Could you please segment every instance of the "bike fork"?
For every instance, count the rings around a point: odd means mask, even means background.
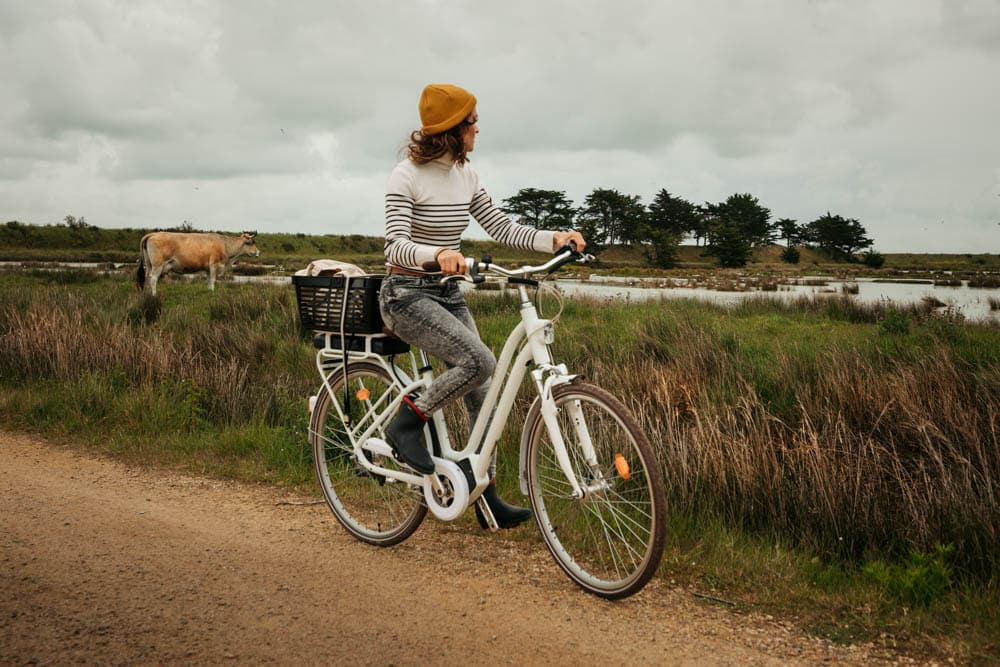
[[[541,416],[550,436],[557,461],[571,487],[574,497],[583,498],[589,489],[581,487],[574,470],[558,419],[558,411],[551,389],[556,385],[565,383],[573,379],[565,375],[553,373],[540,383],[540,376],[535,377],[536,383],[540,385]],[[572,401],[566,408],[574,430],[576,444],[580,449],[589,468],[594,471],[599,470],[596,455],[588,428],[579,401]]]

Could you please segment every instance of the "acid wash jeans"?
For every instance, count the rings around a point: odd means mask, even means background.
[[[494,372],[496,361],[492,352],[482,341],[459,286],[455,280],[441,286],[439,276],[411,276],[390,274],[383,280],[380,291],[380,306],[383,319],[387,327],[402,340],[445,362],[449,369],[436,377],[429,388],[413,402],[419,410],[427,415],[460,398],[464,398],[469,415],[471,429],[483,404],[487,391],[486,383]],[[496,456],[495,451],[489,474],[494,478]]]

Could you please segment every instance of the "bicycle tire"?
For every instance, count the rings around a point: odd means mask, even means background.
[[[541,415],[540,400],[535,401],[526,419],[524,435],[527,440],[528,489],[533,512],[544,541],[559,567],[579,586],[590,593],[609,599],[621,599],[640,591],[657,571],[664,549],[667,509],[662,474],[647,438],[629,409],[605,390],[585,383],[570,383],[553,388],[560,426],[574,472],[580,485],[596,485],[602,477],[606,482],[605,488],[594,490],[580,499],[573,497],[570,485],[556,459],[549,434]],[[585,462],[578,433],[567,410],[578,400],[597,458],[597,470]]]
[[[391,546],[406,540],[419,526],[428,512],[420,489],[395,480],[372,475],[360,466],[356,460],[352,444],[333,402],[343,405],[344,393],[344,375],[340,370],[330,376],[332,395],[321,387],[310,421],[310,437],[315,473],[328,507],[342,526],[359,541],[378,546]],[[355,393],[351,401],[352,424],[363,418],[369,404],[374,403],[386,393],[398,387],[384,367],[374,362],[361,361],[349,363],[347,367],[347,385]],[[398,468],[394,459],[377,460],[380,466]]]

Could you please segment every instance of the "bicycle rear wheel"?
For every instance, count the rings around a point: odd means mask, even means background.
[[[526,420],[524,435],[528,444],[528,488],[533,512],[547,547],[563,571],[585,591],[610,599],[625,598],[640,590],[655,573],[661,559],[665,538],[666,504],[661,473],[647,439],[631,412],[620,401],[598,387],[582,383],[558,385],[553,392],[558,412],[557,418],[577,482],[588,491],[583,498],[576,498],[556,458],[551,439],[541,415],[539,400],[535,402]],[[596,459],[588,463],[582,442],[591,440]]]
[[[344,374],[338,370],[330,377],[333,395],[321,388],[310,422],[310,436],[315,472],[325,499],[333,514],[349,533],[361,541],[378,546],[390,546],[405,540],[419,527],[427,512],[420,488],[395,480],[371,474],[358,464],[351,441],[334,403],[344,407]],[[379,413],[393,398],[398,388],[385,368],[374,362],[351,362],[347,368],[347,387],[351,394],[351,424],[357,426],[374,405]],[[391,458],[372,456],[379,467],[394,468],[398,467]]]

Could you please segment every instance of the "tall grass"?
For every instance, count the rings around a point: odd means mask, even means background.
[[[1000,531],[1000,327],[969,324],[919,305],[900,310],[883,303],[868,306],[847,299],[749,300],[734,308],[681,300],[636,304],[571,301],[561,316],[555,351],[558,359],[629,402],[649,432],[663,466],[673,507],[684,514],[711,513],[733,525],[808,547],[835,562],[860,563],[950,543],[957,572],[975,578],[997,577]],[[213,295],[200,284],[175,284],[153,305],[119,281],[100,279],[69,286],[38,276],[0,278],[0,413],[6,426],[75,434],[123,454],[192,462],[223,472],[289,481],[309,479],[305,399],[315,388],[312,348],[298,331],[292,288],[223,284]],[[516,306],[507,295],[472,295],[469,300],[485,340],[497,350],[517,318]],[[504,447],[513,447],[518,435],[514,418]]]
[[[918,305],[901,312],[882,304],[867,307],[849,300],[805,299],[790,303],[756,300],[731,308],[671,300],[656,304],[573,304],[565,317],[558,350],[570,366],[629,399],[648,429],[660,454],[674,507],[715,512],[744,527],[792,539],[842,562],[862,562],[876,557],[905,556],[913,547],[929,551],[937,542],[955,545],[954,558],[963,574],[996,577],[1000,533],[1000,328],[970,325]]]
[[[286,481],[307,479],[305,443],[306,415],[304,398],[312,389],[311,362],[298,331],[292,291],[273,289],[241,289],[234,285],[221,285],[214,295],[200,285],[171,285],[164,302],[139,296],[127,285],[106,278],[71,286],[32,278],[5,277],[0,283],[0,378],[6,391],[0,401],[7,425],[84,437],[128,456],[178,461],[190,456],[225,474],[237,474],[238,469],[272,467],[264,477]],[[233,444],[245,434],[256,443]]]

